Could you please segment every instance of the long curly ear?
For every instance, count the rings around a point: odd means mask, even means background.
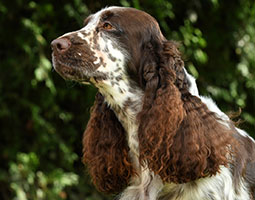
[[[99,92],[96,96],[95,103],[92,109],[91,116],[84,134],[83,141],[83,161],[88,167],[90,174],[92,177],[93,182],[100,191],[107,193],[112,193],[119,192],[127,185],[130,178],[134,172],[128,157],[128,153],[129,149],[126,142],[125,131],[112,110],[108,106],[104,101],[103,97]]]
[[[181,93],[175,85],[176,77],[174,70],[176,64],[183,64],[181,63],[176,63],[175,56],[179,57],[179,55],[174,52],[176,50],[173,43],[168,43],[172,46],[165,46],[164,49],[160,49],[162,44],[156,43],[152,43],[147,45],[146,51],[148,55],[143,57],[146,58],[142,64],[142,70],[143,81],[145,85],[145,92],[142,112],[138,114],[139,124],[138,134],[139,138],[140,160],[141,164],[147,164],[149,168],[155,172],[160,174],[161,168],[167,165],[169,163],[162,163],[162,158],[166,157],[170,157],[169,150],[173,144],[176,133],[180,126],[185,114],[181,97]],[[166,52],[173,54],[173,56],[169,56],[169,60],[163,60]]]
[[[227,165],[228,161],[226,156],[230,157],[231,153],[229,147],[234,144],[234,139],[231,130],[222,124],[215,114],[209,111],[206,105],[202,103],[199,98],[190,94],[188,90],[188,82],[183,69],[183,62],[175,44],[169,41],[164,41],[156,49],[152,47],[148,62],[144,62],[143,69],[143,75],[145,87],[145,95],[143,108],[138,117],[140,123],[138,133],[139,139],[140,159],[140,163],[147,166],[156,174],[160,175],[164,182],[185,183],[206,176],[216,174],[220,169],[220,165]]]

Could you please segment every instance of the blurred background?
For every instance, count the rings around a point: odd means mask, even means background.
[[[237,112],[242,111],[238,118],[243,121],[239,126],[247,131],[254,137],[255,132],[255,0],[234,0],[230,1],[210,0],[135,0],[131,1],[123,0],[98,1],[92,0],[43,0],[39,1],[21,0],[0,0],[0,7],[0,170],[0,200],[95,200],[112,199],[112,196],[104,196],[96,192],[81,161],[81,154],[82,150],[81,141],[82,135],[89,117],[89,110],[93,102],[95,92],[94,88],[65,81],[52,69],[50,41],[67,32],[82,28],[83,19],[90,14],[110,5],[129,6],[144,10],[149,13],[157,19],[165,36],[169,39],[178,40],[181,44],[181,49],[187,70],[196,77],[201,94],[212,97],[224,112]]]

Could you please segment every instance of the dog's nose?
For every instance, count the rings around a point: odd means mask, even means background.
[[[57,50],[59,53],[63,53],[64,52],[70,48],[71,44],[70,40],[69,40],[66,38],[60,38],[53,40],[51,43],[52,48],[53,50]]]

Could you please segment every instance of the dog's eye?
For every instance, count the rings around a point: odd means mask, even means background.
[[[103,28],[107,30],[109,30],[113,29],[113,27],[109,22],[108,24],[107,22],[103,24]]]

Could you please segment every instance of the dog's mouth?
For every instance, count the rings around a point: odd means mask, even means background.
[[[91,82],[92,79],[101,78],[102,80],[106,76],[101,72],[96,71],[100,67],[100,63],[95,64],[98,58],[95,56],[95,52],[92,50],[90,45],[85,41],[75,35],[67,37],[61,37],[53,40],[51,44],[53,52],[52,55],[52,60],[53,66],[57,73],[63,77],[64,79],[69,80],[76,81],[82,83],[86,83]]]
[[[70,64],[71,62],[67,60],[65,61],[61,61],[63,60],[53,53],[52,56],[52,60],[53,66],[57,73],[63,77],[64,79],[69,80],[85,83],[89,83],[89,81],[91,77],[87,71],[88,70],[83,69],[83,67],[80,67],[77,61],[77,64]],[[75,59],[72,59],[72,62],[74,63]]]
[[[100,82],[107,79],[107,75],[101,72],[99,72],[92,70],[92,63],[84,61],[70,57],[71,58],[65,58],[65,59],[58,55],[53,52],[52,55],[52,60],[53,66],[56,72],[66,80],[69,80],[79,82],[83,84],[91,84],[95,83]]]

